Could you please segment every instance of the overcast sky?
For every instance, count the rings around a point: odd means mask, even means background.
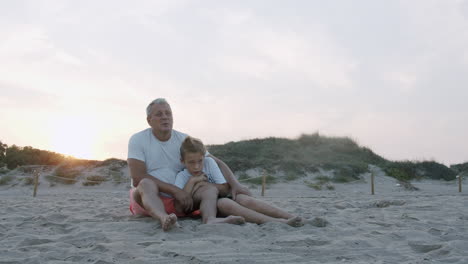
[[[34,1],[0,1],[0,140],[10,145],[29,146],[89,159],[126,158],[128,140],[131,135],[148,127],[145,114],[146,105],[155,98],[166,97],[173,109],[176,129],[201,139],[208,144],[220,144],[232,141],[273,136],[295,138],[304,133],[318,132],[328,136],[348,136],[386,158],[394,160],[435,160],[447,164],[468,162],[468,1],[431,0],[277,1],[175,1]]]

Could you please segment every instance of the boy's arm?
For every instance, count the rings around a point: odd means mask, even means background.
[[[251,193],[246,186],[240,184],[234,176],[233,172],[230,169],[224,162],[210,154],[207,156],[210,157],[214,159],[219,167],[224,177],[229,185],[233,200],[235,200],[238,193],[239,194],[244,194],[249,196],[253,195]]]
[[[194,185],[193,181],[190,181],[190,179],[184,187],[183,190],[187,192],[188,193],[192,193],[192,192]]]
[[[195,185],[200,182],[206,180],[206,176],[201,176],[193,177],[192,175],[188,181],[182,189],[188,193],[192,193],[193,190]]]

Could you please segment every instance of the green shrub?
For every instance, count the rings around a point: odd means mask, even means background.
[[[13,176],[9,175],[4,175],[0,177],[0,185],[5,185],[9,183],[14,179]]]
[[[25,173],[30,174],[34,173],[35,170],[37,170],[37,166],[23,165],[24,166],[20,166],[17,168],[17,172],[18,171]]]
[[[315,177],[315,179],[319,184],[323,184],[322,185],[331,181],[331,178],[330,177],[321,175],[322,176],[319,176]]]
[[[387,175],[401,181],[408,181],[415,177],[412,174],[406,170],[401,168],[392,167],[385,170],[385,171]]]
[[[307,186],[316,190],[322,190],[322,184],[318,183],[307,183]]]
[[[3,167],[1,168],[0,169],[0,176],[1,174],[5,174],[11,171],[7,168]]]
[[[454,171],[454,172],[458,174],[463,172],[468,171],[468,162],[463,163],[450,165],[450,169]]]
[[[90,175],[92,176],[87,176],[84,182],[82,182],[82,185],[85,186],[91,186],[98,185],[105,181],[107,181],[107,178],[103,176],[97,175]]]
[[[301,161],[297,160],[283,160],[283,162],[279,163],[278,167],[278,171],[279,170],[286,172],[288,174],[297,174],[295,175],[303,174],[303,169],[304,165]]]
[[[285,177],[285,180],[288,181],[292,181],[298,179],[300,176],[298,174],[290,172],[288,172]]]
[[[57,165],[62,162],[70,158],[64,156],[64,155],[48,151],[41,150],[33,148],[29,146],[24,147],[20,147],[13,145],[8,147],[5,143],[1,149],[5,150],[3,159],[1,163],[7,164],[8,169],[14,169],[19,166],[26,165]]]
[[[345,183],[354,181],[358,179],[360,177],[357,175],[351,170],[347,168],[341,168],[336,171],[335,171],[332,181],[338,183]]]
[[[388,162],[384,169],[385,173],[390,176],[395,178],[401,181],[408,181],[416,179],[428,178],[433,179],[453,180],[456,176],[456,172],[450,169],[444,165],[433,161],[414,162],[408,161],[399,161],[397,162]]]
[[[32,177],[26,177],[22,179],[23,183],[23,185],[30,185],[34,184],[34,177],[30,176]]]
[[[432,179],[442,179],[448,181],[456,179],[456,177],[457,173],[444,165],[433,161],[425,161],[416,164],[417,168],[423,171],[424,171],[423,176]]]
[[[97,164],[94,166],[98,167],[109,166],[109,165],[113,167],[110,169],[119,169],[126,166],[127,165],[127,161],[119,159],[114,158],[110,158],[101,162],[95,163]]]
[[[114,183],[118,184],[126,182],[130,181],[129,180],[129,179],[125,177],[121,170],[115,171],[117,170],[111,170],[109,173],[109,175],[112,179]]]
[[[44,177],[48,180],[54,182],[65,184],[74,184],[77,182],[77,178],[79,177],[81,173],[78,168],[76,168],[73,166],[69,164],[65,164],[58,166],[55,171],[54,175],[51,175]]]
[[[326,176],[319,176],[315,178],[316,182],[311,182],[305,181],[305,183],[307,186],[316,190],[321,190],[325,187],[328,190],[334,190],[335,188],[334,186],[330,184],[330,178]]]
[[[243,181],[249,179],[250,177],[246,174],[248,173],[243,172],[239,174],[238,179],[239,181]]]

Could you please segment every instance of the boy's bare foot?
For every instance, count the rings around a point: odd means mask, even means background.
[[[161,226],[163,230],[163,231],[167,231],[170,229],[175,226],[177,227],[178,225],[177,221],[177,217],[176,215],[172,213],[172,214],[166,216],[162,219],[161,220]]]
[[[288,219],[287,218],[286,224],[287,224],[293,227],[299,227],[304,225],[304,223],[303,218],[299,216],[295,216],[295,217]]]
[[[235,216],[231,215],[225,218],[213,218],[209,220],[208,220],[206,224],[210,224],[225,223],[239,225],[246,223],[244,218],[240,216]]]

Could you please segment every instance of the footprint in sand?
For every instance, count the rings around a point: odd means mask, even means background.
[[[18,244],[18,247],[23,247],[39,245],[49,243],[54,242],[53,240],[47,239],[29,238],[27,238],[23,240]]]
[[[318,227],[325,227],[330,224],[329,223],[326,219],[318,217],[316,217],[312,219],[307,221],[306,223],[313,226]]]
[[[425,242],[415,241],[411,241],[407,243],[415,252],[422,253],[426,253],[435,250],[439,249],[443,246],[440,244],[428,244]]]

